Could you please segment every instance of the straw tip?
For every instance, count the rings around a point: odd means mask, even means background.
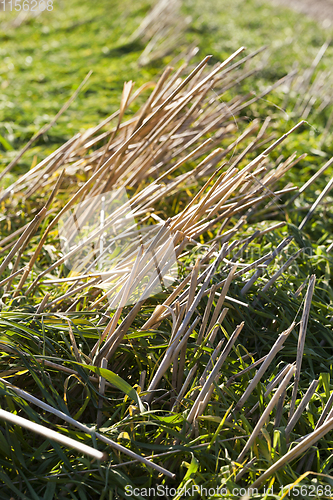
[[[108,460],[109,456],[109,455],[106,451],[104,452],[103,452],[101,457],[100,459],[101,461],[105,461]]]

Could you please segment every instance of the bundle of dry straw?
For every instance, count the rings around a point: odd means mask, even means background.
[[[196,363],[185,378],[184,369],[187,344],[191,334],[197,330],[197,345],[214,345],[218,330],[228,311],[224,301],[247,305],[243,298],[262,272],[291,241],[291,237],[286,237],[274,251],[247,265],[236,260],[253,239],[285,223],[269,226],[243,240],[235,239],[241,226],[251,217],[259,205],[266,207],[267,217],[283,194],[299,190],[293,186],[276,189],[283,175],[303,158],[295,153],[275,163],[269,154],[304,122],[298,124],[277,140],[267,134],[270,120],[253,120],[246,127],[240,116],[251,104],[294,75],[288,75],[258,96],[234,94],[226,100],[238,83],[251,74],[246,65],[258,52],[239,58],[245,48],[240,48],[225,61],[210,68],[208,56],[189,72],[190,59],[176,71],[168,67],[155,85],[148,83],[135,91],[132,81],[125,83],[119,109],[95,127],[75,136],[0,193],[1,202],[10,206],[20,198],[33,200],[38,193],[48,200],[31,221],[1,241],[0,287],[5,287],[7,297],[30,296],[42,284],[47,293],[35,312],[104,311],[104,330],[98,343],[83,357],[88,367],[112,366],[112,359],[133,322],[139,315],[145,301],[154,293],[158,284],[170,278],[170,270],[176,263],[182,270],[182,279],[172,274],[173,284],[168,283],[167,298],[157,307],[142,327],[143,331],[155,327],[167,317],[171,317],[173,326],[168,346],[142,401],[151,405],[164,373],[172,367],[172,408],[177,408],[198,368]],[[200,376],[200,388],[192,394],[193,405],[188,417],[189,429],[193,429],[209,402],[226,359],[244,326],[240,323],[223,349],[223,340],[216,344],[209,364]],[[295,368],[288,364],[274,382],[267,394],[277,386],[277,392],[241,454],[239,461],[243,458],[295,372]],[[43,248],[61,222],[67,229],[66,244],[51,265],[41,271],[39,262]],[[270,353],[259,361],[260,369],[229,417],[229,422],[240,410],[294,326],[279,336]],[[253,269],[257,270],[245,284],[240,298],[228,295],[232,281]],[[191,246],[200,246],[201,254],[189,269],[182,269],[182,262]],[[124,122],[124,116],[130,105],[153,87],[152,92],[136,113]],[[187,195],[182,209],[173,214],[170,201],[179,190]],[[112,246],[126,238],[131,242],[119,255]],[[198,314],[198,304],[208,294],[208,301],[203,317]],[[77,361],[83,362],[72,331],[71,341]],[[290,264],[297,254],[267,283],[265,291]],[[44,364],[79,375],[67,367],[44,360]],[[66,186],[67,198],[59,210],[59,193]],[[37,244],[33,247],[34,236],[47,218]],[[63,273],[63,263],[75,262],[69,274]],[[306,308],[310,306],[314,283],[312,278]],[[31,257],[24,267],[19,264],[27,251]],[[225,275],[218,283],[211,284],[217,272]],[[296,374],[299,378],[300,360],[296,360]],[[110,199],[114,204],[112,210],[106,210]],[[124,315],[124,306],[131,304],[129,311]]]

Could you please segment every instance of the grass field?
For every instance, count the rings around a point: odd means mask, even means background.
[[[159,486],[167,498],[181,498],[178,488],[190,488],[189,498],[215,498],[212,489],[223,488],[223,498],[240,498],[253,486],[251,497],[259,499],[333,497],[331,413],[333,349],[332,226],[331,165],[303,190],[304,186],[332,156],[332,47],[324,45],[331,35],[306,18],[258,0],[243,1],[185,0],[178,17],[187,25],[170,51],[139,66],[138,60],[150,40],[132,36],[151,8],[150,1],[54,1],[52,11],[20,19],[12,12],[0,10],[0,176],[32,136],[49,123],[92,69],[93,73],[78,95],[54,126],[40,136],[2,180],[0,224],[0,354],[0,408],[89,446],[91,450],[77,451],[2,419],[0,423],[0,499],[80,499],[155,498],[149,489]],[[66,205],[98,195],[98,203],[110,203],[106,193],[120,190],[112,210],[120,210],[130,198],[131,210],[122,214],[126,232],[131,230],[128,219],[143,232],[157,225],[174,245],[179,274],[171,289],[157,290],[142,302],[132,297],[119,277],[112,285],[119,303],[103,295],[112,287],[97,276],[105,271],[86,248],[69,270],[61,259],[68,249],[61,245],[56,217],[66,226],[66,218],[59,216]],[[231,64],[264,46],[268,48],[214,81],[211,74],[215,66],[243,46],[247,47]],[[131,243],[123,256],[120,243],[110,258],[138,267],[150,264],[130,255]],[[167,91],[154,102],[148,98],[167,65],[175,68],[161,88]],[[184,89],[177,88],[208,54],[213,57]],[[172,76],[186,59],[186,50],[196,45],[200,49],[171,85]],[[79,134],[72,148],[67,145],[54,164],[52,153]],[[121,121],[115,118],[95,131],[91,130],[120,108]],[[92,448],[107,452],[107,460],[91,459]],[[156,82],[144,89],[131,104],[128,100],[145,82]],[[295,131],[271,148],[273,143],[295,127]],[[110,335],[112,343],[99,343],[102,335]],[[94,267],[80,265],[88,257],[93,259]],[[318,198],[312,217],[302,223]],[[202,95],[205,76],[211,87]],[[136,454],[133,462],[122,446]],[[209,164],[204,159],[217,148]],[[96,230],[99,219],[87,230]]]

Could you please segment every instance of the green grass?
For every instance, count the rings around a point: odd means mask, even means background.
[[[294,439],[312,431],[333,389],[331,377],[333,362],[332,320],[333,316],[332,271],[333,259],[325,250],[332,241],[332,197],[327,197],[303,232],[296,229],[306,212],[333,173],[329,170],[290,208],[279,209],[269,223],[286,219],[287,225],[252,243],[245,262],[250,262],[275,247],[288,234],[295,235],[287,256],[301,248],[307,249],[266,294],[259,292],[268,279],[267,273],[258,280],[247,296],[248,308],[232,303],[220,336],[228,338],[239,323],[245,319],[246,330],[230,354],[207,410],[199,422],[199,437],[185,437],[186,421],[192,402],[188,396],[177,413],[171,415],[167,401],[141,415],[136,414],[130,399],[114,388],[108,390],[104,403],[104,433],[140,454],[171,452],[158,463],[177,473],[177,480],[173,482],[138,464],[115,468],[116,464],[127,459],[108,448],[111,460],[102,464],[94,463],[56,445],[52,446],[20,429],[1,422],[1,498],[51,499],[56,498],[102,499],[125,498],[125,484],[147,489],[154,484],[174,486],[196,484],[206,488],[224,485],[231,491],[235,486],[232,463],[246,442],[242,436],[250,434],[265,406],[263,397],[267,384],[286,362],[294,362],[297,352],[298,328],[293,331],[247,403],[249,409],[259,400],[259,408],[252,418],[241,417],[233,430],[220,424],[228,409],[245,390],[255,371],[242,377],[228,389],[222,384],[252,362],[239,359],[250,351],[256,360],[268,353],[278,333],[289,327],[291,321],[300,321],[306,287],[297,298],[294,293],[310,274],[316,274],[317,278],[307,333],[299,392],[304,394],[313,378],[319,380],[317,391],[304,411],[293,435]],[[0,165],[4,168],[32,135],[52,118],[92,68],[93,75],[74,103],[53,128],[34,145],[4,181],[5,186],[80,130],[94,126],[118,108],[124,81],[135,80],[137,89],[144,81],[157,78],[165,65],[172,62],[175,53],[144,68],[138,68],[137,60],[144,46],[138,42],[128,45],[127,40],[148,11],[149,2],[112,1],[86,2],[75,0],[71,3],[56,1],[53,13],[45,13],[15,29],[7,28],[14,15],[0,12],[1,61],[0,66],[0,134],[4,139],[0,146]],[[222,60],[243,44],[248,52],[266,44],[265,67],[233,90],[258,93],[284,75],[298,63],[301,72],[309,66],[329,34],[307,19],[257,0],[235,1],[187,0],[182,10],[193,18],[179,51],[195,40],[200,48],[196,61],[212,53],[212,63]],[[33,297],[3,297],[0,318],[0,341],[12,347],[16,353],[1,353],[0,375],[82,422],[96,422],[98,400],[96,385],[89,381],[86,371],[76,364],[69,338],[69,327],[63,316],[47,313],[33,317],[43,294],[52,288],[41,285]],[[151,379],[165,351],[172,325],[168,319],[142,336],[140,328],[163,298],[156,297],[145,304],[119,348],[111,369],[137,390],[141,371],[147,370],[147,381]],[[319,147],[331,107],[316,114],[316,103],[307,123],[271,155],[274,161],[281,155],[309,153],[307,157],[283,179],[300,186],[331,156],[330,137]],[[255,117],[272,116],[271,132],[282,134],[300,120],[293,110],[297,95],[285,102],[286,89],[282,86],[244,112],[245,121],[236,118],[240,130]],[[265,470],[278,458],[274,443],[279,445],[280,455],[287,451],[285,432],[287,407],[279,425],[274,430],[274,417],[267,424],[265,434],[258,439],[252,453],[260,458],[241,483],[246,488],[257,476],[258,470]],[[29,406],[1,383],[0,387],[1,407],[56,429],[94,446],[94,440],[34,406]],[[70,315],[74,335],[82,352],[89,352],[103,329],[99,326],[100,312],[77,311]],[[43,193],[33,199],[3,206],[5,218],[1,222],[1,239],[31,219],[30,213],[44,201]],[[320,442],[312,466],[314,473],[330,475],[332,470],[332,438],[329,433]],[[255,498],[281,498],[280,489],[297,481],[299,458],[275,474],[275,496],[261,493]],[[181,211],[191,198],[185,187],[172,197],[172,205],[159,204],[156,211],[165,217]],[[77,378],[42,367],[38,360],[61,362],[78,372],[83,383],[77,384]],[[42,270],[54,260],[53,251],[60,252],[54,232],[36,268]],[[245,238],[262,226],[262,216],[253,215],[242,228],[241,237]],[[317,71],[329,70],[333,59],[333,48],[329,47]],[[192,368],[196,334],[189,341],[186,369]],[[206,348],[198,360],[201,371],[206,365],[213,348]],[[238,297],[245,280],[241,278],[232,283],[232,296]],[[158,388],[170,390],[172,375],[168,372]],[[270,277],[287,258],[285,254],[269,268]],[[200,255],[201,248],[194,249],[182,265],[193,266],[195,250]],[[317,484],[318,476],[312,475],[301,482],[306,485]],[[71,186],[59,196],[59,207],[71,191]],[[333,487],[333,478],[320,476],[320,480]],[[207,299],[203,299],[197,310],[203,314]],[[217,282],[226,276],[222,272],[213,278]],[[31,242],[33,248],[38,242],[39,232]],[[259,294],[260,300],[255,307],[252,302]],[[223,440],[240,436],[235,442]],[[230,493],[225,498],[239,498]],[[30,254],[22,258],[26,264]]]
[[[13,13],[5,12],[0,13],[1,61],[0,85],[3,92],[0,120],[2,134],[13,149],[19,149],[33,133],[52,118],[84,78],[89,70],[94,71],[89,84],[54,128],[49,133],[34,152],[40,155],[60,144],[83,127],[87,128],[118,107],[120,94],[125,80],[134,80],[137,85],[158,74],[162,67],[161,62],[146,68],[138,68],[136,61],[142,50],[140,44],[126,45],[126,41],[149,9],[149,2],[122,2],[114,0],[111,5],[104,0],[96,3],[74,1],[69,4],[65,2],[54,2],[54,9],[24,23],[14,30],[7,26],[13,19]],[[213,60],[222,60],[241,45],[245,45],[249,51],[264,45],[268,46],[266,67],[261,71],[257,80],[258,88],[268,82],[274,82],[297,64],[304,69],[311,63],[327,35],[312,22],[291,12],[281,11],[257,0],[228,2],[219,2],[194,0],[185,2],[184,12],[192,15],[193,19],[183,44],[197,41],[200,48],[198,59],[209,53],[213,55]],[[330,67],[333,56],[333,50],[329,48],[320,69]],[[243,87],[253,89],[252,80]],[[169,56],[165,61],[173,59]]]
[[[136,61],[142,49],[141,45],[119,48],[119,42],[124,41],[130,36],[146,13],[149,6],[148,2],[127,3],[117,1],[109,2],[104,0],[100,2],[54,2],[54,11],[44,12],[34,20],[24,23],[16,29],[8,29],[9,20],[13,20],[11,13],[2,11],[0,20],[4,28],[0,28],[1,46],[1,79],[0,83],[3,95],[0,113],[1,135],[5,137],[12,149],[17,150],[22,147],[33,134],[50,121],[83,80],[89,70],[94,71],[89,84],[57,124],[29,153],[21,165],[21,169],[29,167],[35,154],[39,160],[47,153],[53,150],[80,129],[90,127],[118,108],[123,82],[132,79],[138,85],[157,74],[157,69],[138,69]],[[3,151],[2,158],[3,164],[11,158],[12,154]]]

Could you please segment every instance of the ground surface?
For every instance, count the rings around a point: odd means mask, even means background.
[[[292,8],[297,11],[305,14],[321,23],[323,27],[327,28],[333,24],[333,1],[331,0],[271,0],[273,4],[278,5],[282,5],[287,7]]]
[[[142,68],[136,63],[144,48],[144,43],[128,44],[128,39],[149,11],[151,1],[113,0],[73,0],[69,2],[55,0],[56,9],[35,18],[17,20],[7,12],[0,12],[0,170],[5,167],[34,133],[49,122],[91,69],[93,74],[84,90],[52,129],[39,139],[4,180],[5,187],[78,131],[94,126],[118,108],[124,81],[134,80],[136,89],[145,81],[156,80],[167,64],[173,64],[174,53]],[[293,435],[295,439],[313,431],[333,391],[332,286],[333,268],[332,243],[332,197],[326,197],[302,233],[296,228],[333,174],[331,166],[294,204],[270,214],[268,225],[287,220],[287,224],[252,245],[246,263],[273,249],[288,235],[293,234],[292,252],[304,249],[295,266],[279,277],[274,286],[262,295],[262,287],[285,260],[280,259],[260,278],[247,297],[249,305],[260,295],[258,305],[243,310],[231,304],[225,330],[229,337],[235,325],[245,320],[246,325],[219,384],[250,364],[251,359],[239,360],[248,351],[255,353],[255,360],[268,352],[278,333],[300,319],[308,276],[316,273],[317,281],[306,338],[300,385],[300,396],[304,395],[313,379],[319,379],[317,391],[304,411]],[[269,46],[248,69],[257,68],[258,72],[236,85],[235,94],[259,93],[296,67],[302,77],[331,33],[333,28],[322,29],[310,18],[286,9],[280,1],[277,5],[261,0],[183,0],[192,19],[180,51],[194,43],[201,48],[196,61],[212,53],[212,64],[225,59],[242,45],[246,46],[246,54],[265,45]],[[157,474],[139,465],[118,466],[127,457],[110,454],[110,467],[85,461],[63,448],[54,449],[6,424],[6,439],[0,441],[0,500],[65,498],[89,500],[124,497],[124,485],[130,482],[141,487],[157,481]],[[303,79],[300,94],[285,85],[262,98],[236,119],[240,132],[256,117],[262,122],[269,115],[272,120],[268,133],[280,136],[296,124],[310,102],[312,107],[307,117],[308,123],[291,136],[270,157],[278,163],[294,152],[309,155],[286,174],[286,181],[299,187],[333,155],[331,127],[325,128],[332,115],[332,83],[329,76],[333,62],[333,47],[329,46],[311,77]],[[185,478],[200,485],[216,486],[232,481],[231,461],[236,461],[240,445],[221,441],[235,432],[222,424],[227,411],[248,386],[252,373],[246,373],[224,393],[216,386],[212,403],[200,422],[197,438],[177,455],[162,456],[160,464],[177,472],[177,486]],[[0,342],[13,344],[28,353],[78,369],[69,341],[69,326],[61,316],[59,320],[46,308],[44,317],[35,322],[36,308],[47,291],[57,297],[68,289],[45,284],[22,305],[2,295],[0,318]],[[190,397],[178,413],[171,414],[166,402],[144,418],[132,414],[130,426],[126,420],[130,402],[118,389],[107,393],[104,412],[108,419],[104,432],[140,454],[169,452],[181,436],[184,414],[192,405]],[[69,404],[69,414],[89,425],[96,422],[96,389],[84,383],[92,391],[82,391],[74,379],[55,371],[42,371],[39,364],[25,362],[26,358],[0,351],[0,375],[62,410]],[[148,335],[138,330],[152,312],[155,302],[144,310],[131,330],[112,369],[130,385],[137,388],[144,370],[150,379],[164,353],[172,325],[167,321]],[[289,410],[285,404],[278,429],[272,415],[267,424],[268,433],[259,438],[252,453],[260,459],[241,483],[246,485],[277,459],[276,448],[286,454],[285,428]],[[0,206],[0,239],[5,238],[27,222],[46,200],[43,193],[26,202],[17,198],[10,204]],[[96,315],[79,309],[71,316],[75,322],[74,334],[80,349],[89,353],[101,330]],[[281,368],[281,363],[296,361],[298,326],[249,401],[249,407],[259,401],[261,412],[266,404],[263,397],[268,382]],[[302,479],[308,486],[324,474],[329,475],[328,486],[332,485],[332,437],[329,433],[317,449],[312,469],[316,475]],[[0,385],[0,406],[53,426],[39,410],[26,405]],[[293,484],[306,465],[294,461],[275,477],[275,489]],[[54,232],[38,260],[35,273],[46,268],[59,250],[58,234]],[[246,225],[238,237],[241,241],[263,227],[262,220],[268,214],[264,211]],[[180,211],[183,203],[189,203],[191,193],[183,189],[168,202],[171,215]],[[284,3],[311,9],[319,16],[324,3],[329,7],[330,1]],[[246,436],[253,431],[256,420],[243,417],[237,430]],[[230,293],[237,297],[244,284],[241,277],[231,285]],[[60,429],[91,445],[90,436]],[[31,245],[22,257],[20,267],[27,263],[35,247]],[[64,189],[55,206],[56,212],[69,194]],[[260,494],[262,500],[283,499],[282,492],[275,496]],[[210,446],[207,451],[194,447],[192,458],[188,451],[198,444]],[[185,369],[186,375],[194,358],[187,354]],[[202,368],[208,364],[210,349],[201,360]],[[156,210],[165,218],[165,201]],[[193,265],[194,252],[183,265]],[[19,278],[15,278],[9,293],[17,286]],[[33,245],[38,245],[39,232],[34,236]],[[215,237],[218,228],[214,228],[209,238]],[[1,261],[8,250],[1,248]],[[75,392],[69,400],[66,390]],[[202,315],[205,304],[199,304]],[[131,108],[126,119],[136,110]]]

